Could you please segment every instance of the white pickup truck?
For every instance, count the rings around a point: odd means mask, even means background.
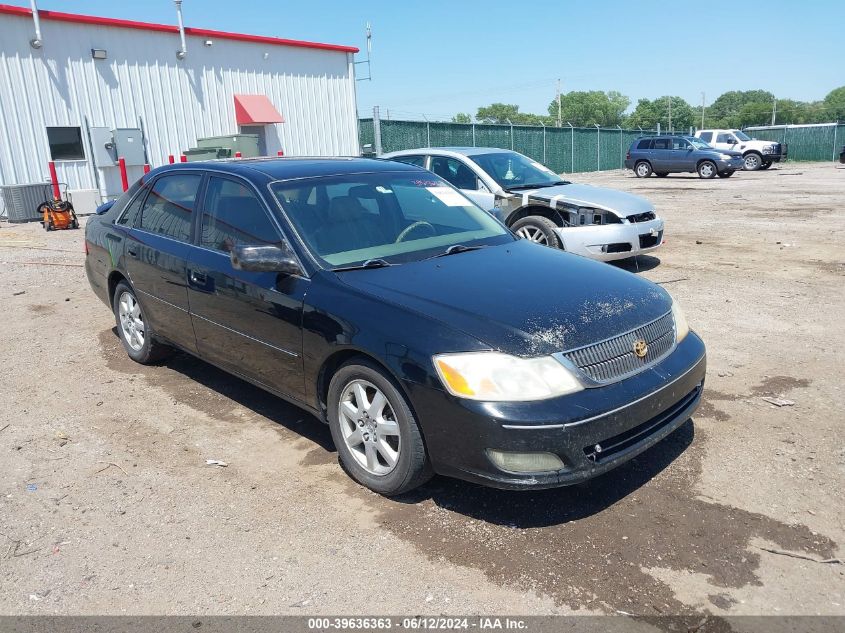
[[[695,133],[696,137],[708,143],[717,149],[741,151],[745,161],[743,170],[754,171],[760,169],[767,169],[775,162],[787,159],[787,145],[779,143],[754,139],[740,130],[734,129],[712,129],[710,130],[700,130]]]

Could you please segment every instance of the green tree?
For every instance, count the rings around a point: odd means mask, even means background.
[[[604,92],[600,91],[572,91],[561,96],[561,120],[564,124],[568,122],[575,126],[592,126],[596,124],[609,127],[621,125],[624,120],[624,112],[630,104],[630,99],[617,91]],[[553,121],[557,121],[558,107],[556,98],[548,106],[549,118]]]
[[[640,99],[632,114],[626,119],[626,125],[632,128],[641,127],[645,129],[655,129],[659,122],[663,130],[670,130],[669,115],[669,107],[671,102],[671,130],[688,131],[689,127],[696,125],[696,120],[700,122],[699,113],[682,98],[677,96],[662,96],[652,101],[645,99]]]
[[[478,108],[476,116],[477,120],[483,123],[496,124],[508,124],[509,122],[516,125],[535,125],[548,124],[547,117],[533,114],[519,112],[519,106],[511,104],[494,103],[489,106]]]
[[[823,102],[826,117],[826,121],[845,121],[845,86],[841,86],[828,93]]]
[[[735,128],[742,126],[742,110],[749,104],[755,103],[767,105],[770,115],[775,96],[768,91],[760,90],[750,90],[748,91],[728,91],[719,96],[706,110],[706,123],[707,127]],[[746,112],[758,113],[758,109],[753,109]]]
[[[455,123],[468,124],[472,122],[471,114],[466,113],[458,113],[452,117],[452,122]]]

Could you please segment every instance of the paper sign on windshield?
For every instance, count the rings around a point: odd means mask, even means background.
[[[449,187],[441,186],[425,188],[447,206],[458,206],[460,207],[467,206],[467,201],[457,192]]]

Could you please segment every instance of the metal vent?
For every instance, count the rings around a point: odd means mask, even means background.
[[[616,381],[639,372],[660,360],[674,348],[675,342],[674,320],[671,311],[656,320],[625,333],[595,344],[562,353],[562,356],[572,363],[595,383],[604,384]],[[645,356],[641,358],[634,353],[634,343],[639,340],[643,340],[648,344]]]
[[[9,222],[16,223],[42,220],[42,216],[38,212],[39,205],[52,196],[49,184],[39,183],[37,184],[15,185],[8,185],[0,187],[0,192],[7,217]]]

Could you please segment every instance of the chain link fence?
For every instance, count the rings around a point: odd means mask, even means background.
[[[626,154],[632,142],[639,137],[658,134],[656,130],[609,128],[552,127],[486,124],[470,124],[365,118],[360,120],[360,141],[362,148],[369,146],[367,153],[381,153],[425,147],[460,146],[495,147],[514,150],[546,165],[558,173],[569,173],[623,169]],[[789,160],[804,161],[836,160],[845,140],[845,124],[761,127],[747,128],[748,133],[756,138],[787,143],[789,147]],[[679,134],[688,132],[676,130]]]
[[[362,148],[371,147],[371,153],[386,153],[405,149],[446,146],[495,147],[514,150],[548,166],[556,172],[579,172],[618,169],[623,168],[626,151],[637,137],[656,134],[655,130],[631,130],[619,128],[599,128],[555,127],[485,124],[468,124],[437,122],[393,120],[366,118],[360,120],[360,141]]]
[[[838,160],[838,156],[845,142],[845,124],[832,124],[764,126],[746,128],[746,133],[755,138],[788,144],[788,159],[798,161],[813,161]]]

